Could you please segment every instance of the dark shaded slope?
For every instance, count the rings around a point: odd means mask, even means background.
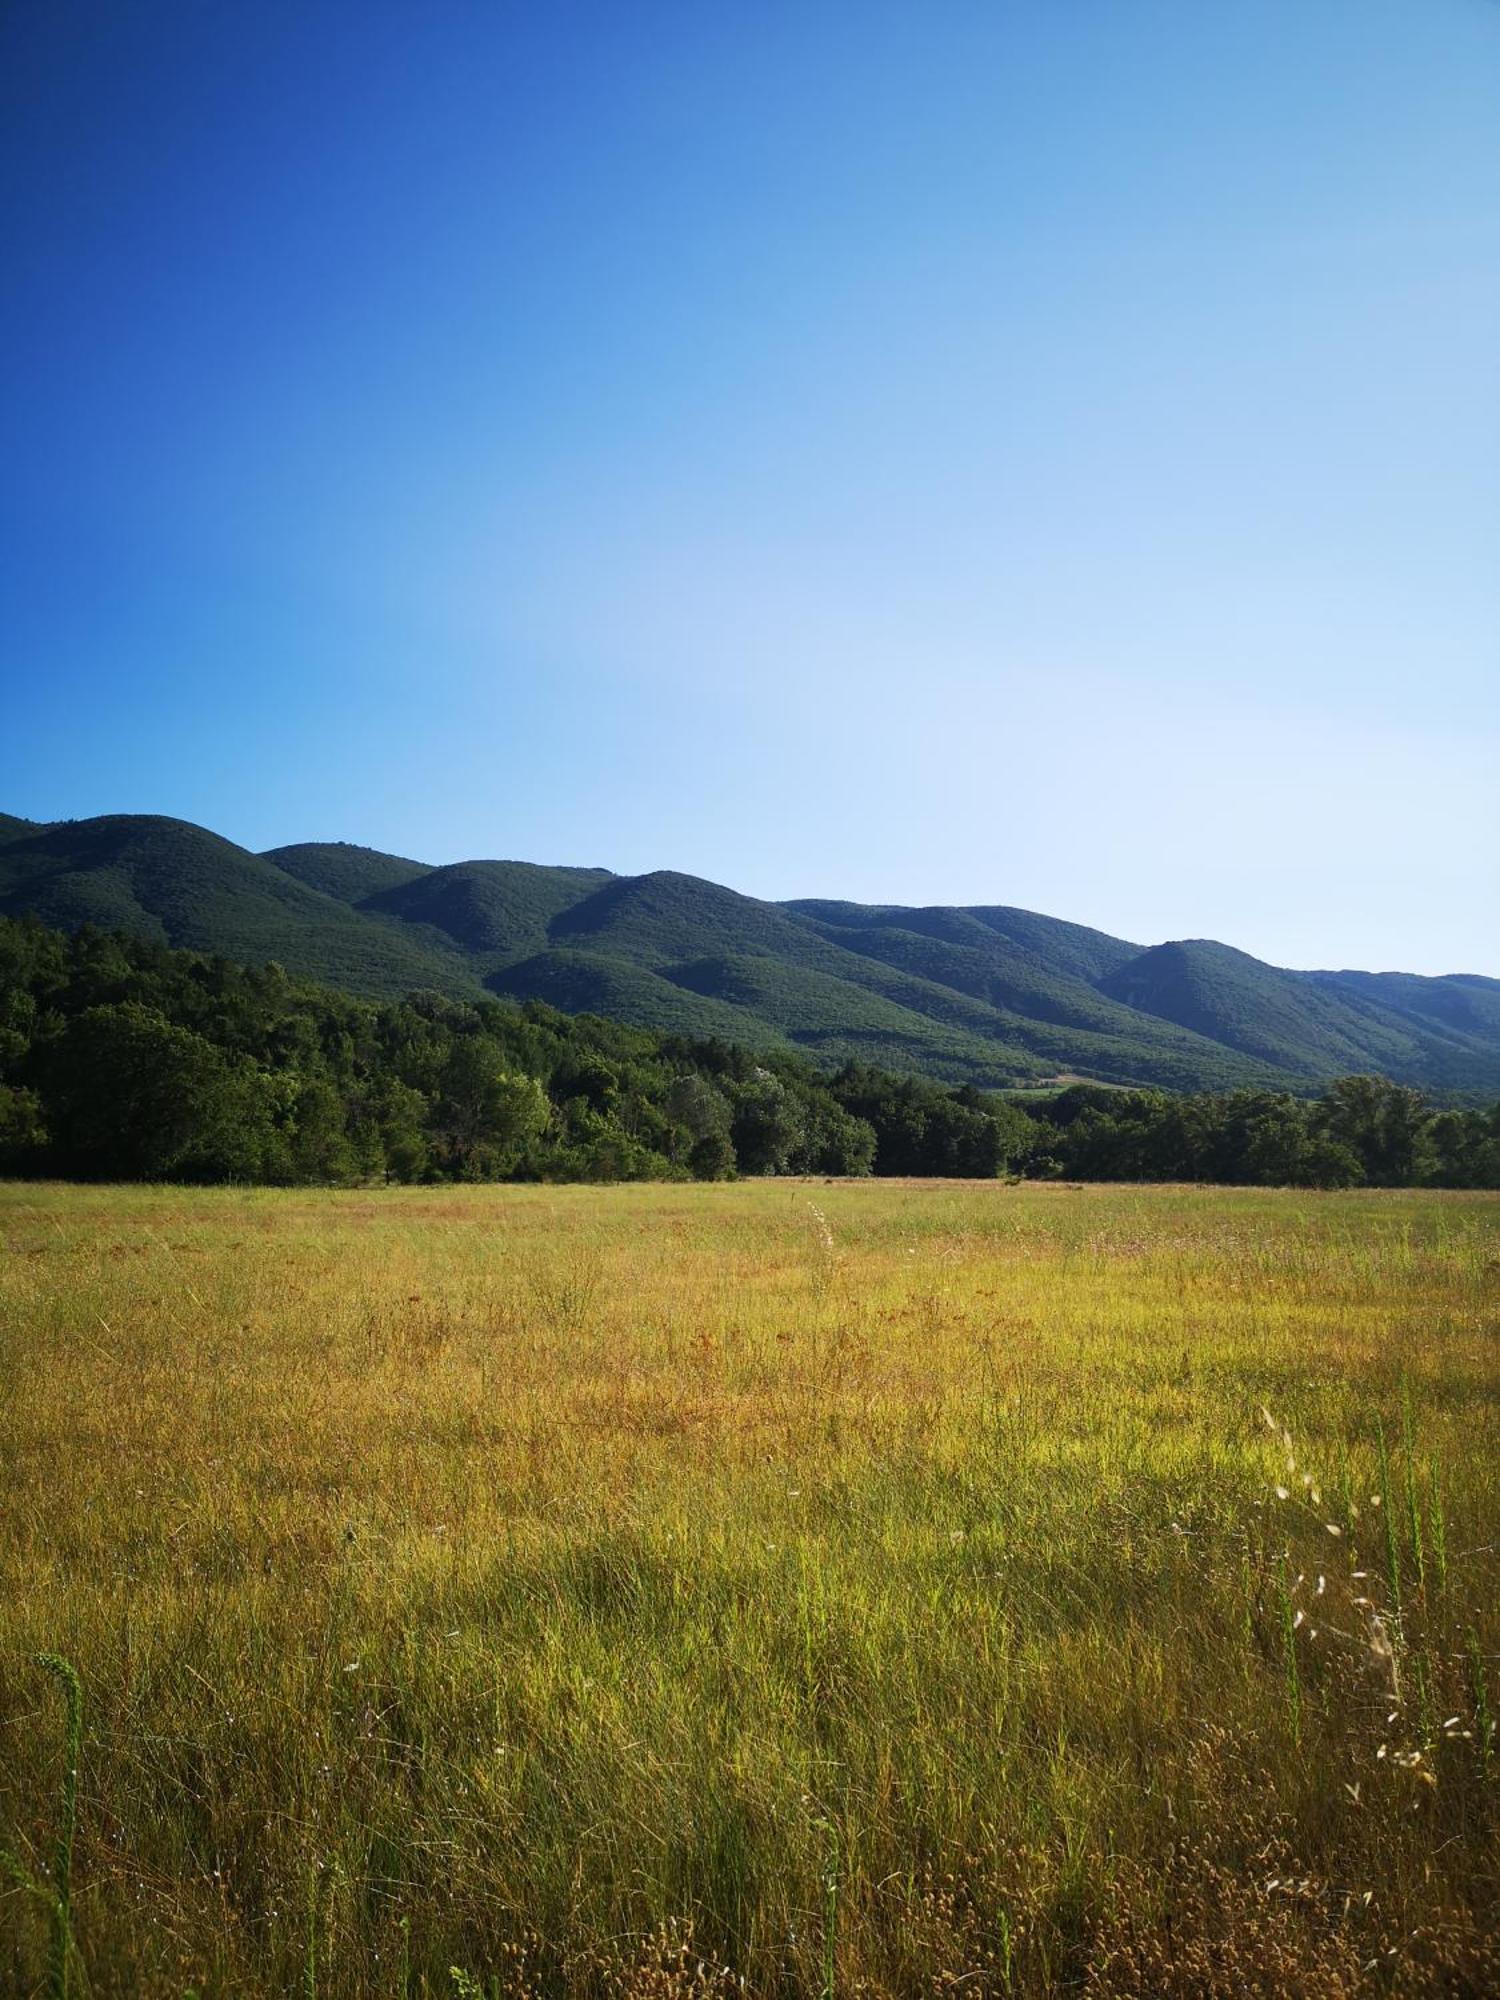
[[[677,986],[653,971],[620,958],[554,947],[493,973],[487,983],[494,994],[519,1001],[537,999],[570,1014],[593,1013],[615,1021],[703,1038],[716,1038],[757,1050],[787,1050],[791,1043],[772,1025],[754,1014]]]
[[[457,947],[489,963],[545,948],[550,924],[614,880],[605,869],[554,867],[511,861],[472,861],[431,869],[417,879],[371,895],[361,907],[443,932]]]

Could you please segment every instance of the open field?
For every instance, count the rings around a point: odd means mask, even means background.
[[[778,1182],[715,1186],[297,1193],[0,1186],[0,1848],[0,1991],[46,1992],[65,1767],[63,1687],[31,1655],[63,1654],[86,1686],[68,1963],[74,1995],[631,1995],[1196,1994],[1500,1991],[1496,1706],[1500,1687],[1500,1197]]]

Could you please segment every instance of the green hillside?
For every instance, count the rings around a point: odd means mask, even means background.
[[[900,935],[829,925],[805,914],[804,906],[768,904],[692,876],[663,871],[636,878],[616,878],[551,924],[553,940],[658,969],[679,985],[687,964],[694,990],[769,1021],[830,1063],[851,1055],[888,1066],[914,1068],[951,1080],[990,1084],[1010,1082],[1077,1065],[1109,1081],[1138,1081],[1144,1076],[1175,1087],[1223,1087],[1269,1081],[1270,1071],[1252,1059],[1120,1009],[1083,987],[1073,1010],[1090,1024],[1060,1026],[1024,1006],[999,1003],[952,976],[941,945],[931,943],[932,964],[877,956],[878,939]],[[992,955],[1020,955],[988,926],[957,911],[944,914],[970,924]],[[1036,969],[1031,984],[1047,984],[1045,969]]]
[[[1085,979],[1046,961],[1039,951],[1018,944],[966,910],[882,911],[885,922],[864,924],[819,925],[823,936],[906,975],[970,996],[1011,1019],[1009,1028],[1031,1052],[1050,1057],[1088,1046],[1107,1071],[1114,1060],[1129,1068],[1148,1047],[1160,1066],[1178,1063],[1194,1070],[1215,1059],[1246,1082],[1224,1050],[1210,1051],[1193,1032],[1147,1019],[1103,994]],[[1060,955],[1065,965],[1077,965],[1080,956],[1064,943]],[[1078,1031],[1090,1039],[1086,1045],[1075,1034],[1055,1035],[1048,1028]],[[1114,954],[1090,954],[1097,962]]]
[[[399,995],[422,986],[471,994],[479,983],[461,955],[407,934],[403,927],[357,914],[266,860],[190,823],[153,816],[114,815],[92,820],[48,825],[0,844],[0,915],[35,914],[47,923],[72,931],[85,924],[123,930],[177,946],[252,961],[277,960],[298,973],[370,995]]]
[[[693,876],[660,870],[640,877],[616,877],[560,917],[552,929],[558,940],[588,936],[596,947],[646,959],[670,960],[718,950],[759,952],[817,966],[825,955],[812,929],[778,905],[765,903]]]
[[[924,1012],[832,974],[786,963],[770,955],[717,954],[669,967],[667,975],[678,986],[728,1004],[782,1030],[788,1041],[829,1065],[851,1059],[900,1070],[918,1069],[947,1080],[1002,1085],[1035,1066],[1025,1048],[993,1038],[980,1027],[951,1026],[940,1014]]]
[[[0,914],[32,913],[67,930],[90,924],[248,961],[278,960],[293,972],[378,998],[426,988],[453,995],[544,999],[561,1009],[771,1051],[801,1050],[827,1070],[851,1059],[984,1087],[1033,1086],[1059,1075],[1188,1091],[1271,1086],[1309,1091],[1338,1074],[1370,1069],[1452,1096],[1478,1096],[1500,1087],[1500,981],[1475,976],[1283,971],[1212,940],[1140,946],[1090,928],[1003,905],[913,908],[810,899],[775,905],[674,870],[622,877],[604,869],[479,859],[438,866],[342,842],[296,843],[257,856],[197,826],[156,816],[117,816],[44,825],[0,815]]]
[[[474,861],[439,868],[366,899],[359,907],[437,930],[468,955],[499,963],[547,947],[552,926],[611,879],[607,870],[555,868],[520,862]]]
[[[813,900],[791,902],[783,906],[849,932],[891,930],[924,935],[951,944],[984,948],[999,941],[1060,975],[1092,982],[1137,955],[1141,947],[1087,927],[1017,909],[1005,907],[931,907],[873,906]]]
[[[754,1050],[786,1052],[792,1044],[777,1028],[751,1013],[675,985],[653,971],[620,958],[569,949],[548,949],[490,976],[489,988],[497,996],[518,1001],[541,1000],[568,1014],[590,1013],[634,1027],[651,1026],[661,1031],[728,1041]]]
[[[404,885],[434,872],[429,865],[350,843],[301,843],[272,850],[261,857],[315,890],[348,904],[357,904],[378,893]]]
[[[1340,972],[1313,972],[1303,977],[1336,993],[1376,1005],[1390,1013],[1408,1019],[1414,1026],[1452,1036],[1465,1044],[1500,1036],[1500,981],[1475,975],[1447,975],[1427,978],[1401,973]]]
[[[1331,984],[1323,977],[1280,970],[1213,940],[1189,940],[1161,945],[1139,955],[1101,981],[1101,990],[1132,1008],[1155,1015],[1310,1080],[1366,1069],[1438,1087],[1483,1089],[1494,1076],[1498,1036],[1481,1028],[1467,1037],[1434,1022],[1424,1024],[1409,1007],[1394,1010],[1383,989]],[[1447,983],[1407,978],[1408,991]]]

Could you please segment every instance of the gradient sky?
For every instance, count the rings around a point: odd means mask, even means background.
[[[1142,940],[1214,934],[1281,963],[1500,972],[1500,6],[1493,0],[1065,0],[534,5],[11,0],[0,13],[0,807],[41,819],[149,809],[197,820],[251,846],[341,837],[437,861],[483,855],[696,872],[760,895],[1022,904]]]

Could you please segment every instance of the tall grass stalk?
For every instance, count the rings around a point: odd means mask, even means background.
[[[1475,1718],[1476,1753],[1482,1777],[1487,1785],[1492,1778],[1495,1770],[1495,1720],[1491,1712],[1484,1656],[1477,1633],[1471,1628],[1468,1637],[1468,1645],[1472,1698]]]
[[[1425,1598],[1426,1590],[1426,1568],[1422,1516],[1417,1494],[1415,1439],[1409,1383],[1403,1380],[1402,1407],[1404,1482],[1408,1534],[1418,1593]]]
[[[65,1757],[60,1820],[52,1872],[52,1943],[47,1990],[52,2000],[68,2000],[74,1951],[72,1925],[73,1858],[77,1825],[78,1781],[82,1750],[84,1695],[81,1677],[72,1663],[57,1653],[40,1653],[35,1656],[36,1664],[52,1677],[62,1689],[65,1706]]]
[[[302,1990],[303,2000],[318,2000],[320,1967],[326,1948],[327,1909],[333,1881],[333,1867],[325,1860],[309,1864],[306,1887]]]
[[[1386,1582],[1389,1593],[1391,1615],[1399,1628],[1402,1612],[1402,1576],[1397,1519],[1393,1496],[1390,1460],[1383,1421],[1377,1422],[1379,1494],[1386,1560]]]
[[[1283,1552],[1278,1566],[1278,1595],[1283,1651],[1283,1667],[1287,1710],[1294,1742],[1300,1743],[1302,1723],[1302,1693],[1296,1640],[1297,1616],[1289,1581],[1288,1557]]]
[[[1428,1476],[1428,1521],[1429,1539],[1437,1587],[1440,1594],[1446,1595],[1448,1583],[1448,1543],[1439,1460],[1435,1454],[1429,1459]]]
[[[820,2000],[835,2000],[837,1967],[839,1910],[841,1886],[840,1852],[837,1828],[825,1817],[815,1823],[825,1840],[822,1868],[823,1903],[822,1916]]]

